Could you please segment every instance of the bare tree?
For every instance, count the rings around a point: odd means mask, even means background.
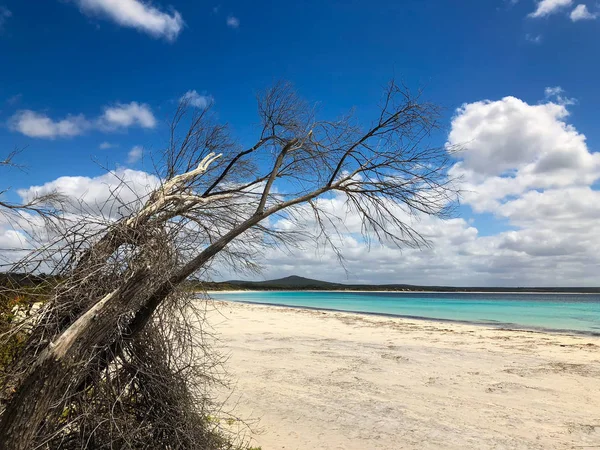
[[[405,214],[445,215],[458,194],[447,176],[448,149],[427,146],[427,138],[437,125],[439,109],[392,82],[386,89],[374,121],[365,128],[351,114],[333,121],[320,120],[314,108],[300,98],[289,83],[280,83],[258,95],[259,135],[253,146],[243,148],[233,140],[227,127],[216,122],[211,108],[197,109],[181,102],[170,127],[170,145],[156,163],[158,184],[132,202],[120,201],[120,189],[127,189],[126,180],[111,196],[109,208],[120,212],[101,221],[88,212],[91,206],[80,204],[53,223],[52,239],[42,247],[46,260],[50,256],[61,281],[43,310],[20,355],[6,375],[0,424],[0,448],[25,449],[47,445],[79,448],[93,442],[95,447],[143,448],[145,444],[168,448],[224,448],[226,444],[196,427],[195,407],[199,384],[210,384],[210,373],[217,365],[207,350],[195,355],[194,327],[186,317],[193,304],[183,288],[188,277],[206,272],[215,261],[253,270],[256,253],[266,246],[292,245],[299,234],[316,236],[304,220],[307,210],[314,216],[318,235],[333,245],[334,220],[319,201],[334,194],[345,197],[347,208],[360,216],[364,237],[406,246],[426,245],[426,240],[405,220]],[[276,226],[277,218],[295,223],[295,233],[286,232]]]

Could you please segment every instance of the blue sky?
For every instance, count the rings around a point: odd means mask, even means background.
[[[403,1],[210,2],[175,0],[156,0],[151,5],[140,0],[124,0],[119,8],[107,0],[48,0],[42,1],[0,0],[0,140],[5,153],[15,147],[26,148],[19,161],[27,165],[27,172],[2,171],[2,185],[20,189],[49,182],[61,176],[100,177],[105,171],[100,165],[144,170],[142,154],[161,148],[167,140],[166,123],[181,95],[195,90],[199,97],[213,97],[220,118],[230,123],[241,141],[253,140],[256,92],[279,79],[291,80],[308,100],[321,102],[323,115],[335,115],[355,106],[366,118],[376,103],[383,86],[391,76],[404,80],[411,88],[425,88],[425,97],[445,107],[445,129],[435,138],[442,146],[453,128],[457,107],[485,100],[498,101],[510,95],[530,107],[543,103],[561,105],[570,113],[557,121],[587,138],[586,151],[591,154],[599,147],[600,131],[597,125],[600,91],[597,87],[600,70],[598,5],[567,0]],[[459,211],[462,219],[483,237],[525,227],[515,217],[468,199]],[[48,119],[42,132],[16,125],[31,118]],[[483,283],[521,282],[519,278],[496,279],[490,270]],[[584,284],[600,283],[596,278],[587,275],[564,280]],[[591,174],[586,186],[595,190],[597,179]],[[518,195],[542,189],[533,183]],[[390,281],[385,277],[362,275],[358,278]],[[562,182],[543,189],[573,186]],[[538,277],[522,283],[546,282]],[[267,268],[267,274],[279,275],[278,271]],[[562,88],[546,95],[546,88]],[[473,283],[465,278],[454,283]]]

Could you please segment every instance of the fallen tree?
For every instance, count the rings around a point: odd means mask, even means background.
[[[0,449],[56,448],[230,448],[231,444],[212,428],[203,407],[209,404],[210,385],[218,379],[219,358],[202,341],[202,314],[192,314],[200,305],[181,288],[186,278],[207,271],[216,262],[254,270],[256,253],[266,246],[292,246],[300,237],[311,236],[334,247],[339,221],[319,203],[332,195],[343,196],[347,208],[360,215],[364,237],[407,247],[428,244],[406,218],[415,214],[444,216],[458,194],[447,176],[448,148],[427,146],[427,138],[436,125],[439,110],[394,83],[389,84],[373,122],[365,129],[350,115],[334,121],[318,120],[313,107],[300,99],[290,85],[282,82],[260,95],[258,105],[261,128],[256,144],[244,149],[232,139],[226,126],[215,122],[210,107],[196,110],[184,102],[180,104],[171,125],[170,144],[157,164],[157,184],[133,201],[123,201],[119,193],[128,188],[125,180],[102,207],[69,201],[46,225],[40,249],[21,262],[21,267],[51,266],[61,280],[40,312],[23,348],[4,375],[0,424]],[[312,214],[316,229],[305,227],[306,214]],[[291,230],[278,226],[278,220],[294,225]]]

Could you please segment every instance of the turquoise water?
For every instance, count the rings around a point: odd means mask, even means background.
[[[399,293],[395,292],[377,293],[337,292],[271,292],[215,293],[210,295],[217,300],[225,300],[344,311],[464,322],[536,329],[571,331],[600,334],[600,295],[570,294],[521,294],[453,293]]]

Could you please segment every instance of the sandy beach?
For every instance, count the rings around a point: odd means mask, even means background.
[[[266,450],[361,449],[600,449],[600,338],[595,337],[497,329],[479,326],[224,302],[217,302],[218,312],[210,312],[209,321],[220,338],[219,348],[229,356],[227,367],[236,386],[233,392],[221,392],[222,398],[228,398],[226,408],[234,407],[238,416],[249,421],[254,432],[252,444]]]

